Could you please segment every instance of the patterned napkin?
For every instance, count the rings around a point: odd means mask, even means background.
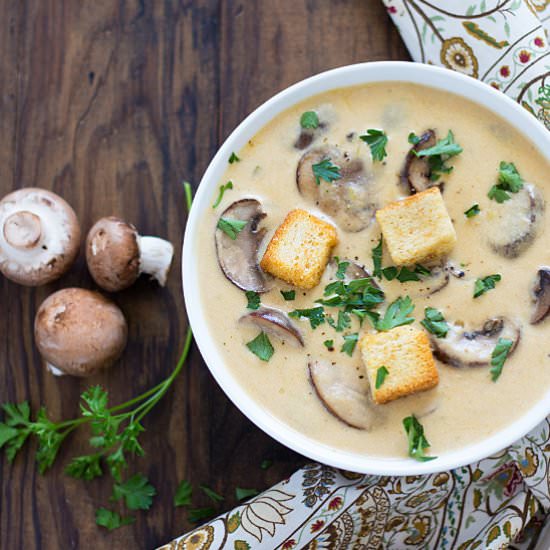
[[[264,549],[436,549],[481,550],[509,548],[533,548],[536,540],[541,550],[550,549],[550,540],[539,536],[546,513],[550,510],[550,416],[525,437],[504,451],[466,467],[427,476],[381,477],[341,471],[319,464],[311,464],[257,497],[166,545],[162,549],[199,550],[227,548],[237,550]],[[441,65],[482,80],[514,98],[550,129],[550,0],[383,0],[415,61]]]

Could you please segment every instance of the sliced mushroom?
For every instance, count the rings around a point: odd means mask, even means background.
[[[426,266],[430,271],[430,275],[422,276],[420,281],[414,281],[403,283],[401,288],[403,294],[410,295],[411,297],[426,296],[434,294],[440,291],[448,285],[450,276],[449,275],[449,270],[446,264],[438,264],[430,266]]]
[[[401,172],[400,177],[401,184],[409,190],[411,194],[423,191],[434,186],[441,186],[441,182],[437,183],[430,180],[431,172],[429,161],[427,157],[417,157],[414,153],[422,150],[427,149],[437,144],[437,137],[434,130],[429,129],[420,136],[420,141],[410,149],[406,156],[404,165]]]
[[[264,331],[273,335],[285,342],[289,342],[300,347],[304,346],[303,336],[299,330],[291,321],[286,313],[277,309],[263,306],[256,310],[248,313],[241,317],[239,321],[243,323],[248,323],[256,325]]]
[[[370,273],[366,268],[355,261],[345,258],[341,258],[339,263],[347,262],[348,264],[344,273],[343,282],[348,283],[353,280],[366,278],[370,278],[374,287],[380,288]],[[328,280],[337,280],[336,275],[338,268],[338,264],[335,258],[332,258],[328,265],[326,271]]]
[[[535,307],[530,320],[531,324],[536,324],[544,320],[550,311],[550,268],[544,267],[538,270],[536,281],[533,290],[533,295],[535,303]]]
[[[369,430],[374,423],[376,414],[370,400],[368,383],[366,376],[361,379],[355,367],[316,360],[308,364],[311,382],[319,398],[327,410],[337,418],[346,424],[357,429]]]
[[[337,146],[323,146],[306,152],[300,159],[297,169],[297,185],[301,194],[317,206],[325,213],[333,218],[340,228],[348,232],[358,232],[366,228],[372,223],[377,206],[372,194],[372,175],[366,171],[363,161],[343,152]],[[323,180],[317,185],[312,166],[328,158],[339,168],[341,177],[329,183]]]
[[[545,208],[544,200],[537,188],[531,184],[526,184],[518,193],[510,193],[510,199],[500,204],[495,203],[493,208],[487,212],[487,223],[485,229],[485,233],[491,248],[499,255],[512,259],[521,255],[532,243],[536,237]]]
[[[219,265],[227,279],[240,288],[261,293],[269,291],[270,286],[265,275],[261,270],[258,264],[258,252],[266,232],[266,228],[259,228],[259,224],[266,216],[261,204],[257,199],[241,199],[233,203],[222,213],[221,218],[226,218],[247,221],[247,225],[238,234],[234,241],[219,228],[215,230],[215,238],[217,254]]]
[[[520,328],[513,322],[503,317],[496,317],[486,321],[480,329],[471,331],[465,330],[463,326],[453,323],[449,323],[449,330],[445,338],[436,338],[431,336],[435,356],[441,361],[455,367],[471,367],[488,366],[491,361],[491,355],[500,337],[512,340],[513,345],[509,353],[514,351],[520,338]]]

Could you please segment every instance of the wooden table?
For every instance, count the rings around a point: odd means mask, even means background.
[[[408,59],[408,55],[379,0],[0,0],[0,195],[22,186],[40,186],[59,193],[74,206],[85,232],[98,217],[115,214],[135,223],[142,233],[170,238],[179,250],[186,217],[181,180],[187,179],[196,184],[219,145],[242,118],[274,93],[303,78],[326,69],[367,60]],[[137,523],[110,533],[94,524],[94,510],[108,504],[112,484],[108,477],[87,483],[67,477],[62,471],[69,458],[87,452],[86,432],[68,439],[54,468],[42,477],[34,467],[34,448],[26,447],[11,465],[1,453],[0,549],[12,550],[86,548],[152,548],[191,528],[184,509],[171,506],[174,490],[181,479],[207,484],[226,497],[223,507],[233,507],[236,486],[264,489],[290,474],[307,459],[289,451],[260,431],[232,405],[215,383],[195,349],[184,372],[162,403],[144,420],[148,431],[141,437],[147,455],[131,462],[130,472],[144,471],[159,492],[150,511],[137,513]],[[115,404],[131,397],[162,380],[177,362],[187,324],[180,282],[180,255],[178,250],[166,289],[142,280],[132,289],[113,296],[130,321],[130,340],[122,362],[111,372],[91,380],[57,379],[45,372],[32,339],[33,316],[43,299],[57,289],[70,286],[93,288],[82,254],[69,274],[48,287],[27,290],[0,277],[0,402],[30,400],[34,411],[44,403],[55,420],[77,415],[79,395],[91,382],[106,386]],[[266,472],[258,466],[264,458],[275,461]],[[207,499],[196,490],[197,504],[208,505]]]

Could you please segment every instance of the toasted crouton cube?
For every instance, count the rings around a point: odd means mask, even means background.
[[[263,270],[293,285],[303,289],[310,289],[318,284],[329,260],[331,251],[338,241],[336,230],[332,225],[314,216],[303,210],[297,209],[290,212],[276,231],[268,245],[260,264]]]
[[[438,187],[433,187],[403,200],[393,202],[376,212],[376,217],[381,227],[382,233],[392,259],[396,265],[409,265],[440,257],[450,252],[456,243],[456,234]]]
[[[372,398],[379,405],[413,393],[430,389],[436,386],[439,381],[438,371],[430,348],[429,339],[425,332],[410,326],[400,326],[386,332],[368,333],[363,336],[359,343],[370,386]],[[388,372],[383,382],[377,390],[376,385],[377,373],[380,367],[385,367]]]

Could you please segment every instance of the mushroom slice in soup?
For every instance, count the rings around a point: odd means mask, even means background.
[[[515,349],[520,338],[520,327],[505,317],[496,317],[486,321],[480,329],[469,331],[465,330],[463,326],[449,322],[449,330],[445,338],[437,338],[430,335],[435,357],[441,361],[455,367],[475,367],[488,366],[491,361],[493,351],[500,338],[505,338],[511,340],[513,344],[509,352],[510,355]]]
[[[367,278],[371,279],[372,287],[379,288],[379,286],[368,270],[356,261],[344,258],[340,259],[338,263],[334,257],[329,263],[326,270],[327,278],[332,281],[340,279],[345,283],[348,283],[353,280]],[[347,266],[343,273],[343,279],[336,277],[339,265],[343,263],[347,263]]]
[[[487,223],[485,227],[485,233],[489,244],[493,251],[504,257],[512,259],[521,255],[532,243],[536,237],[545,208],[544,200],[537,188],[531,184],[525,184],[523,188],[516,193],[510,194],[510,199],[502,203],[495,203],[493,208],[487,211]]]
[[[535,303],[535,307],[530,320],[531,324],[536,324],[544,320],[550,311],[550,268],[546,267],[543,267],[539,269],[533,290],[533,295]]]
[[[308,366],[311,382],[319,398],[326,409],[337,418],[346,424],[354,428],[368,430],[372,427],[376,419],[376,413],[370,401],[368,383],[366,376],[361,379],[355,367],[336,364],[326,361],[317,360],[310,362]]]
[[[267,292],[270,288],[267,277],[260,268],[258,262],[258,253],[266,232],[266,228],[259,228],[259,225],[266,215],[260,202],[256,199],[246,198],[233,203],[223,212],[220,218],[247,222],[246,226],[232,239],[218,227],[215,231],[215,239],[218,262],[226,278],[238,287],[244,290],[254,291],[260,293]]]
[[[326,214],[332,217],[338,226],[346,232],[358,232],[366,228],[372,223],[377,206],[372,191],[372,174],[367,171],[362,160],[342,151],[337,146],[324,146],[307,151],[299,161],[296,175],[299,192],[313,204],[317,206]],[[312,167],[326,160],[330,160],[338,169],[339,177],[329,183],[322,178],[318,185]]]
[[[434,186],[442,186],[442,182],[433,182],[430,178],[431,174],[431,170],[428,157],[417,157],[415,152],[435,146],[437,142],[437,137],[434,130],[429,129],[420,136],[420,141],[411,148],[407,154],[403,167],[400,174],[400,181],[403,186],[409,190],[410,194],[414,194],[425,190]]]
[[[257,310],[249,312],[240,318],[239,322],[253,324],[259,327],[264,331],[277,337],[284,342],[288,342],[299,347],[304,347],[304,342],[303,337],[300,331],[292,322],[286,313],[277,309],[263,306]]]

